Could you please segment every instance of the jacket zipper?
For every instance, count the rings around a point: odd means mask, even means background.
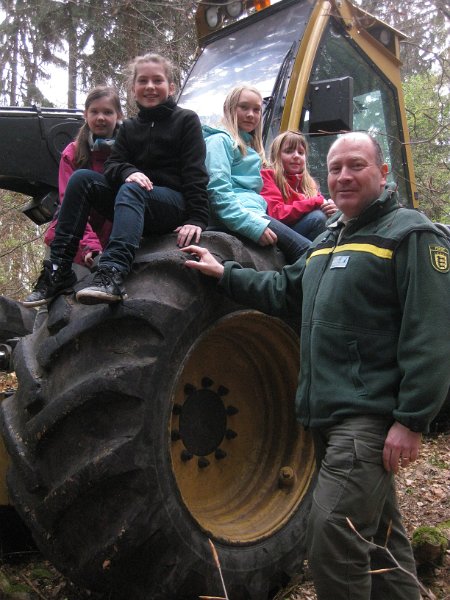
[[[337,246],[339,241],[342,236],[342,231],[339,231],[337,236],[333,232],[334,242],[334,246],[331,252],[328,254],[327,259],[321,273],[319,281],[316,287],[316,291],[314,297],[309,326],[310,332],[309,355],[309,364],[312,365],[311,348],[312,325],[313,315],[313,311],[316,305],[316,300],[318,292],[320,286],[325,272],[333,256],[334,250]],[[307,408],[308,414],[306,427],[309,426],[311,410],[310,409],[310,400],[311,378],[311,368],[310,368],[308,385],[307,394]]]

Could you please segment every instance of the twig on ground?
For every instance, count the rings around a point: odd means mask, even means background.
[[[347,516],[346,520],[349,526],[356,534],[359,538],[374,548],[384,550],[396,566],[391,568],[379,569],[368,572],[374,574],[384,573],[398,569],[412,578],[418,585],[422,593],[430,600],[437,600],[437,599],[433,592],[424,587],[415,574],[402,567],[387,547],[387,545],[391,531],[391,525],[390,525],[387,533],[385,546],[381,546],[364,538],[357,530],[349,518]]]
[[[214,560],[218,570],[222,586],[224,593],[224,598],[221,600],[229,600],[225,584],[223,577],[222,571],[218,555],[214,545],[212,541],[208,537],[208,540]]]

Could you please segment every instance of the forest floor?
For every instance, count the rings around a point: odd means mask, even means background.
[[[397,488],[400,505],[406,529],[410,538],[415,529],[420,526],[442,526],[449,538],[450,522],[450,433],[433,436],[427,436],[424,440],[419,459],[401,472],[397,477]],[[36,551],[32,549],[28,552],[11,555],[0,554],[0,600],[109,600],[104,596],[79,589],[64,577],[46,560]],[[419,567],[419,578],[424,587],[432,593],[437,600],[450,600],[450,552],[448,549],[442,565],[430,565]],[[314,587],[305,564],[304,574],[290,586],[279,592],[274,600],[317,600]],[[2,382],[0,377],[0,392]]]

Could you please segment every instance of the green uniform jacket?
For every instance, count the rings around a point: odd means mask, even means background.
[[[389,416],[414,431],[426,432],[445,399],[450,383],[450,298],[449,239],[420,212],[399,207],[397,193],[389,188],[357,218],[349,222],[339,238],[342,225],[335,216],[325,233],[315,240],[304,258],[278,272],[259,272],[242,268],[236,263],[227,262],[220,284],[237,302],[279,317],[301,319],[300,372],[296,401],[298,419],[307,427],[326,427],[347,417],[366,414]]]

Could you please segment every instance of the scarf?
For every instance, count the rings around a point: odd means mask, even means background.
[[[93,133],[89,130],[88,141],[89,148],[91,152],[98,151],[105,151],[110,152],[114,143],[115,143],[115,138],[108,138],[94,137]]]

